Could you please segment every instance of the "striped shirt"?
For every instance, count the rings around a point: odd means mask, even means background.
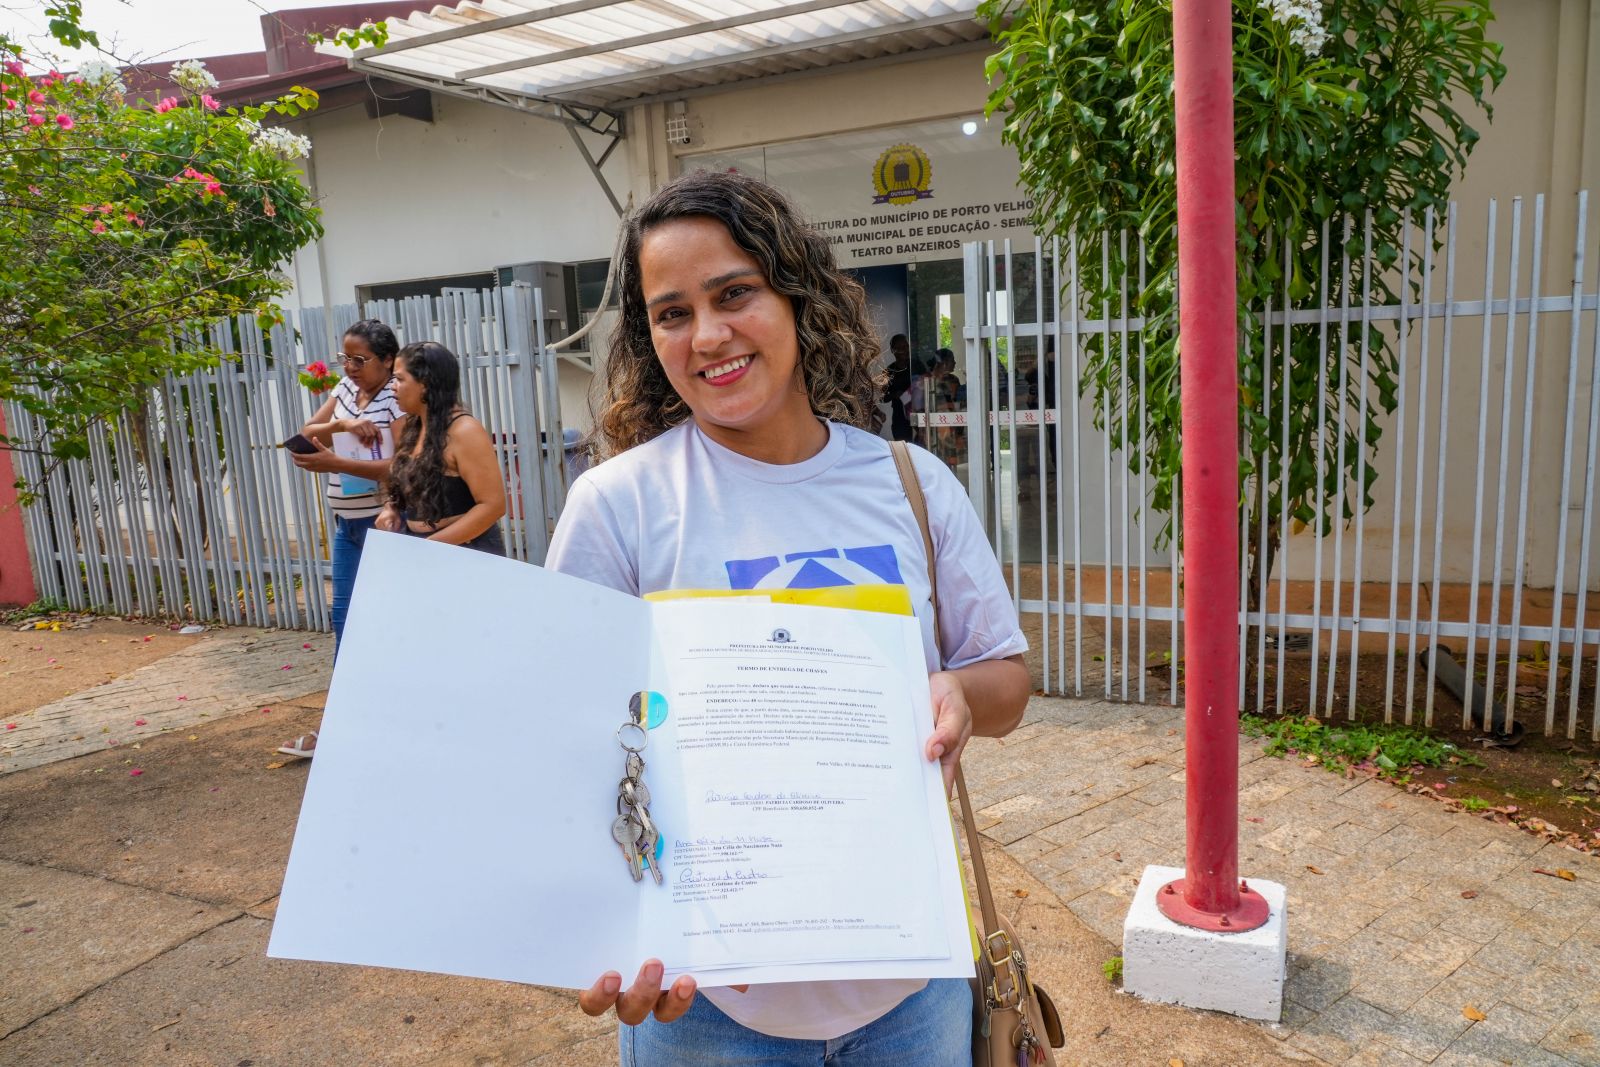
[[[381,428],[389,426],[403,415],[390,385],[386,383],[368,402],[364,408],[358,406],[359,389],[351,379],[343,378],[334,389],[333,420],[362,419],[372,422]],[[375,517],[381,509],[381,501],[373,489],[350,493],[345,492],[345,479],[354,477],[335,472],[329,474],[327,493],[329,504],[335,515],[349,519]]]

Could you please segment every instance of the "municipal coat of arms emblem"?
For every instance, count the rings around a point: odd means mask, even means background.
[[[923,150],[913,144],[899,144],[886,149],[874,163],[872,175],[875,192],[873,203],[901,205],[932,197],[931,182],[931,161]]]

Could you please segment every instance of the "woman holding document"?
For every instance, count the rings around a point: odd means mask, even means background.
[[[872,370],[879,351],[860,285],[837,268],[826,238],[808,227],[778,190],[743,175],[700,172],[661,189],[628,223],[621,257],[622,319],[613,337],[596,437],[609,458],[575,482],[550,549],[547,566],[639,596],[784,589],[787,600],[825,589],[829,604],[892,605],[920,620],[936,723],[925,756],[944,763],[947,782],[970,735],[1003,736],[1019,722],[1030,688],[1021,653],[1026,649],[1002,575],[960,483],[937,458],[914,449],[915,466],[928,502],[941,604],[934,619],[921,532],[902,488],[889,445],[871,431],[882,380]],[[641,1067],[680,1063],[888,1065],[969,1064],[972,1004],[963,979],[807,982],[697,989],[693,977],[682,976],[663,992],[660,961],[650,961],[626,989],[621,974],[608,971],[579,1000],[592,1016],[616,1007],[623,1064]]]

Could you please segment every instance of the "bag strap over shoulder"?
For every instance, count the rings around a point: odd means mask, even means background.
[[[891,448],[906,497],[917,520],[923,540],[926,555],[937,642],[939,611],[935,552],[928,517],[926,502],[909,450],[904,442],[891,442]],[[962,770],[958,760],[954,779],[973,868],[985,936],[1000,928],[979,837]]]

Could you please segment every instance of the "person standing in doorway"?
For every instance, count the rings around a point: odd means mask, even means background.
[[[327,476],[326,499],[335,519],[330,555],[333,580],[331,618],[337,656],[366,534],[372,529],[380,508],[377,484],[387,476],[393,455],[392,441],[404,417],[390,384],[399,344],[391,328],[378,319],[363,319],[349,326],[342,339],[342,363],[344,375],[331,394],[299,432],[318,447],[315,453],[289,455],[299,468]],[[334,433],[347,433],[378,451],[386,430],[392,444],[384,458],[351,459],[336,454],[330,446]],[[312,731],[280,746],[280,753],[308,758],[314,750],[318,734]]]
[[[888,425],[890,440],[910,441],[913,435],[907,409],[907,401],[912,385],[912,371],[908,337],[903,334],[895,334],[889,344],[891,359],[886,369],[888,380],[884,388],[883,401],[891,407]]]

